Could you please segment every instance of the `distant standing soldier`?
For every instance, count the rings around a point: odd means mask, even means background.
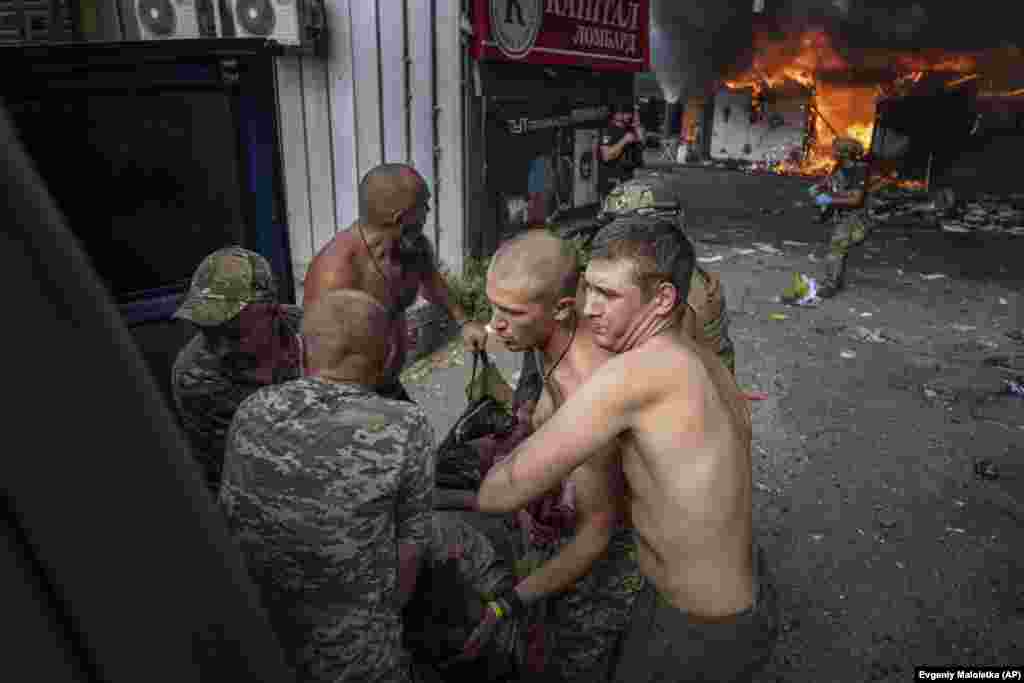
[[[867,186],[869,169],[863,158],[865,151],[863,145],[855,139],[847,137],[837,137],[833,142],[833,151],[839,163],[826,182],[819,186],[815,201],[819,208],[833,210],[832,227],[825,257],[825,268],[816,293],[819,298],[832,298],[844,287],[849,250],[865,241],[870,231],[870,224],[866,204]],[[800,298],[800,294],[788,293],[782,299],[789,304]]]
[[[256,253],[234,245],[217,251],[204,259],[194,274],[188,296],[174,316],[195,324],[198,332],[180,352],[172,369],[172,394],[184,430],[212,495],[216,497],[219,491],[227,431],[238,406],[252,394],[265,386],[299,378],[302,372],[302,342],[299,334],[302,312],[297,306],[279,304],[277,283],[268,260]]]

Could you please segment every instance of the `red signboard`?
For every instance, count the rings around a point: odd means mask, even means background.
[[[585,67],[596,70],[649,71],[649,0],[475,0],[474,55],[475,59],[513,61],[537,64],[552,64]]]

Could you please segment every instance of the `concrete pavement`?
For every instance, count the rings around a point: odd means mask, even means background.
[[[1003,381],[1024,373],[1024,345],[1006,335],[1024,327],[1024,238],[993,236],[965,239],[909,226],[880,226],[851,262],[847,292],[814,308],[786,307],[775,301],[795,270],[817,270],[809,255],[825,233],[806,204],[805,181],[721,170],[685,168],[667,172],[688,199],[690,233],[707,268],[722,272],[737,350],[739,384],[768,393],[769,399],[754,403],[755,523],[779,582],[785,625],[776,656],[762,681],[909,681],[914,666],[1024,664],[1019,635],[1024,632],[1024,398],[1007,395]],[[407,372],[409,392],[427,409],[440,439],[464,408],[470,361],[457,342]],[[494,347],[491,355],[513,385],[520,359]]]

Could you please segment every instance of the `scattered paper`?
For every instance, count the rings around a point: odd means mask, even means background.
[[[842,350],[840,356],[844,359],[851,359],[856,358],[857,354],[853,351],[849,350]]]
[[[851,336],[859,341],[874,343],[884,343],[886,340],[880,329],[873,330],[860,326],[851,331]]]
[[[948,277],[942,273],[932,273],[930,274],[922,274],[921,277],[926,280],[935,280],[944,278]]]
[[[752,245],[758,250],[768,253],[773,254],[782,254],[783,252],[771,245],[764,243],[753,243]]]
[[[703,263],[714,263],[723,260],[723,255],[715,255],[708,257],[697,257],[698,262]]]
[[[860,317],[864,318],[868,318],[873,316],[874,315],[870,312],[864,312],[863,314],[862,312]]]
[[[999,303],[1002,305],[1008,305],[1008,303],[1007,299],[1000,297],[999,299]]]
[[[804,247],[809,246],[809,243],[791,240],[784,240],[782,245],[787,246]]]

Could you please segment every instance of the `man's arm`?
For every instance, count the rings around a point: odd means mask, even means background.
[[[421,292],[424,298],[430,303],[444,307],[458,324],[464,324],[467,320],[467,316],[464,310],[452,294],[449,285],[438,268],[432,267],[421,283]]]
[[[575,488],[575,500],[577,523],[575,537],[558,554],[524,579],[514,589],[524,603],[528,604],[568,589],[580,578],[588,572],[592,566],[607,550],[618,514],[618,498],[615,494],[609,480],[606,464],[614,453],[607,450],[589,463],[576,469],[570,480]]]
[[[417,410],[409,434],[409,439],[405,446],[406,460],[398,493],[396,521],[399,563],[398,576],[398,595],[399,605],[404,606],[414,593],[421,561],[431,542],[435,483],[435,440],[433,430],[422,411]]]
[[[487,332],[483,324],[475,321],[470,321],[465,311],[452,294],[449,286],[445,278],[436,267],[432,267],[429,274],[425,277],[421,284],[421,291],[425,299],[433,304],[443,306],[457,323],[462,326],[462,338],[466,348],[476,348],[483,349],[486,343]]]
[[[555,412],[554,416],[522,444],[503,462],[491,469],[481,487],[478,499],[478,509],[487,512],[508,512],[517,510],[551,489],[631,426],[636,410],[643,402],[650,386],[629,375],[632,354],[628,352],[606,362]]]

